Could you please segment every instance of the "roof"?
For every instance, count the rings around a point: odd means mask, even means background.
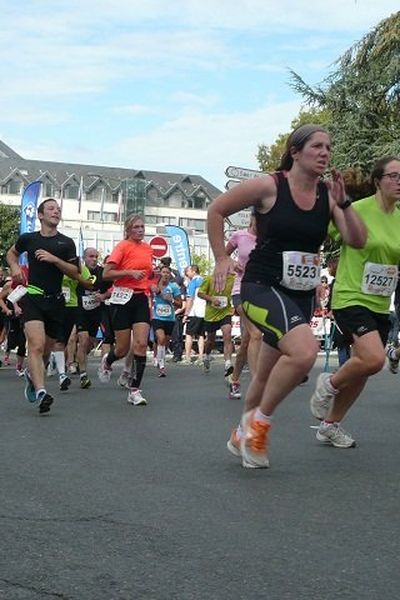
[[[62,163],[58,162],[24,159],[0,140],[0,183],[5,183],[11,174],[17,169],[28,183],[41,178],[47,172],[60,186],[74,174],[79,182],[82,176],[85,188],[89,186],[100,176],[108,180],[112,188],[117,188],[122,180],[136,178],[155,183],[158,188],[164,192],[177,182],[188,195],[201,186],[212,199],[221,193],[219,189],[199,175],[180,173],[153,171],[94,165],[86,165],[74,163]]]

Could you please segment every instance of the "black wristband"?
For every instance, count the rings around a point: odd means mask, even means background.
[[[339,203],[337,203],[337,205],[340,209],[344,210],[351,206],[352,202],[349,198],[346,198],[343,202]]]

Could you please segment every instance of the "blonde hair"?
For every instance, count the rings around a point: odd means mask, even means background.
[[[133,214],[128,217],[125,222],[124,227],[124,238],[127,239],[129,238],[131,231],[132,228],[135,222],[139,220],[143,222],[144,225],[144,219],[142,215],[138,214]]]

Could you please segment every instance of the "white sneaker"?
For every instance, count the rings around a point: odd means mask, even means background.
[[[356,443],[354,439],[341,427],[339,423],[328,423],[322,422],[319,427],[317,431],[316,436],[317,440],[324,443],[328,443],[332,445],[337,448],[348,448],[355,447]]]
[[[136,406],[145,405],[147,405],[147,400],[142,396],[141,391],[142,390],[136,389],[131,389],[128,394],[128,398],[127,399],[128,403],[132,404]]]
[[[119,386],[126,388],[130,387],[129,386],[129,383],[130,373],[124,370],[123,370],[118,378],[117,382]]]
[[[399,369],[399,360],[396,356],[396,349],[393,347],[389,347],[387,351],[387,355],[389,363],[389,369],[393,374],[397,374]]]
[[[333,404],[335,394],[328,389],[326,384],[331,375],[328,373],[322,373],[318,376],[315,390],[310,400],[310,409],[313,416],[322,421],[326,418]]]
[[[106,362],[107,354],[106,354],[102,357],[98,371],[98,376],[99,380],[103,383],[107,383],[110,381],[112,373],[112,369]]]

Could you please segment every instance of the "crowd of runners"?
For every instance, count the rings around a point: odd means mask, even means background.
[[[39,232],[21,234],[7,254],[8,271],[0,272],[0,332],[4,349],[3,364],[9,364],[11,351],[16,351],[16,374],[25,380],[25,397],[43,414],[48,414],[54,401],[46,386],[46,374],[55,368],[61,393],[71,386],[71,374],[77,373],[83,391],[93,384],[87,369],[88,354],[99,347],[98,385],[110,382],[117,360],[121,366],[114,382],[127,389],[127,401],[135,406],[146,405],[145,372],[149,347],[160,378],[168,376],[166,358],[184,364],[199,363],[207,375],[219,331],[222,335],[224,368],[220,370],[228,385],[229,399],[241,399],[240,377],[246,364],[251,378],[244,400],[243,416],[228,439],[228,448],[248,468],[268,468],[268,440],[276,407],[308,377],[320,347],[309,325],[317,303],[333,320],[341,358],[335,373],[321,372],[309,402],[312,414],[320,421],[316,439],[337,448],[353,448],[357,442],[341,425],[348,411],[360,395],[370,376],[382,370],[387,353],[391,372],[396,373],[399,365],[398,330],[387,347],[390,324],[391,299],[398,296],[398,266],[400,262],[400,158],[390,156],[378,160],[371,174],[371,194],[353,204],[347,196],[342,174],[333,169],[326,178],[331,152],[330,135],[320,126],[304,125],[290,134],[278,171],[246,181],[216,198],[209,207],[208,233],[215,260],[214,274],[203,275],[196,264],[188,265],[183,275],[172,268],[170,257],[155,262],[150,246],[144,241],[145,225],[142,215],[130,215],[125,224],[124,238],[102,262],[96,248],[88,247],[79,259],[73,240],[58,231],[61,215],[57,200],[48,197],[38,206]],[[328,235],[340,243],[340,255],[328,264],[334,285],[321,275],[321,249]],[[227,241],[224,236],[224,219],[243,209],[251,209],[250,227],[235,232]],[[240,316],[241,344],[233,355],[232,314]],[[26,252],[26,267],[20,261]]]

